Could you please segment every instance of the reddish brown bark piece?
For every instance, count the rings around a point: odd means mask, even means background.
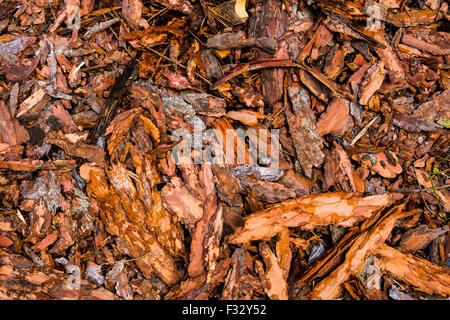
[[[224,33],[215,36],[207,40],[207,46],[211,48],[221,49],[222,50],[242,47],[251,46],[255,44],[255,40],[247,40],[244,33],[240,31],[236,33]]]
[[[263,114],[249,110],[241,110],[239,111],[229,111],[226,115],[226,117],[231,119],[234,120],[239,121],[248,126],[254,126],[258,124],[258,119],[266,118]]]
[[[31,61],[29,65],[21,64],[16,64],[12,65],[7,63],[4,61],[1,67],[2,70],[5,75],[5,76],[8,81],[15,82],[21,81],[25,79],[33,73],[33,72],[36,68],[40,60],[40,55],[36,55]]]
[[[446,55],[450,54],[450,44],[449,46],[450,39],[448,33],[442,32],[437,32],[432,30],[426,29],[416,29],[416,30],[408,32],[402,37],[402,42],[405,44],[423,51],[428,52],[434,55]]]
[[[434,123],[425,120],[421,120],[403,113],[396,113],[393,120],[394,124],[403,129],[410,132],[419,132],[423,131],[428,132],[437,132],[442,130],[442,127]]]
[[[286,115],[289,126],[289,130],[291,134],[296,152],[297,157],[307,177],[312,177],[312,167],[319,167],[322,163],[324,158],[324,154],[322,151],[323,145],[316,129],[315,118],[310,106],[310,99],[308,93],[304,88],[300,89],[293,86],[288,88],[289,97],[292,103],[292,108],[286,108]]]
[[[384,65],[381,61],[368,69],[366,74],[365,79],[361,86],[359,93],[359,103],[362,105],[367,105],[370,99],[373,95],[381,86],[384,80],[386,74],[386,70],[384,69]]]
[[[388,237],[395,226],[398,219],[413,214],[410,212],[403,212],[404,205],[399,205],[392,212],[384,217],[370,229],[360,234],[345,255],[345,261],[332,272],[314,288],[310,295],[311,299],[329,300],[338,298],[342,292],[342,284],[363,267],[366,257],[374,252]]]
[[[183,241],[183,231],[181,225],[178,221],[177,217],[173,216],[163,205],[161,194],[155,190],[156,186],[161,180],[156,168],[155,160],[147,155],[143,155],[131,147],[132,156],[137,175],[140,177],[134,180],[136,187],[134,199],[139,198],[144,205],[146,210],[146,214],[144,220],[147,228],[155,233],[159,243],[173,256],[179,256],[183,254],[185,249]]]
[[[259,9],[249,21],[249,29],[248,36],[257,38],[264,37],[276,39],[283,35],[284,31],[284,26],[287,25],[288,16],[287,12],[279,10],[282,2],[278,0],[264,0],[259,7]],[[282,97],[284,69],[270,69],[261,71],[262,85],[262,93],[265,99],[272,105],[278,101]],[[274,55],[261,51],[257,52],[257,58],[266,59],[272,58],[281,59],[287,59],[287,53],[279,48]]]
[[[286,187],[282,184],[276,182],[266,181],[259,180],[252,177],[241,177],[240,182],[241,186],[245,188],[249,188],[252,192],[257,200],[270,203],[277,203],[284,200],[295,197],[297,195],[293,190]]]
[[[335,136],[343,136],[351,130],[353,126],[353,120],[349,113],[349,101],[345,99],[340,98],[336,98],[330,102],[326,110],[320,117],[316,125],[317,129],[317,133],[321,136],[323,136],[330,133]]]
[[[240,190],[239,181],[231,174],[230,170],[226,167],[217,166],[213,166],[214,176],[216,180],[217,192],[218,197],[223,201],[227,202],[230,206],[237,207],[242,207],[243,205],[242,199],[240,195]]]
[[[194,224],[203,217],[203,212],[202,201],[185,186],[182,183],[180,179],[176,177],[168,184],[162,189],[161,194],[163,200],[167,207],[167,209],[177,216],[182,222],[188,225],[192,225]]]
[[[345,57],[353,48],[351,47],[349,41],[342,46],[337,46],[333,47],[331,51],[328,54],[326,58],[324,69],[323,68],[324,73],[329,79],[334,80],[341,74],[344,67],[344,63]]]
[[[210,164],[205,164],[202,169],[201,176],[205,194],[205,200],[203,204],[203,216],[196,224],[192,238],[190,256],[190,262],[188,268],[188,272],[191,277],[195,277],[200,275],[203,273],[205,264],[210,272],[214,270],[215,265],[215,261],[219,256],[220,251],[219,242],[222,232],[223,219],[221,206],[217,204],[214,186],[213,177]]]
[[[130,256],[137,259],[136,263],[147,279],[154,272],[165,282],[170,286],[178,282],[180,276],[173,259],[156,240],[155,235],[143,226],[141,220],[139,223],[133,222],[132,217],[137,214],[133,212],[133,206],[127,198],[118,194],[113,189],[109,187],[105,178],[91,171],[91,182],[88,186],[88,193],[99,201],[100,211],[102,216],[102,220],[108,232],[118,237],[119,241],[124,245]]]
[[[270,299],[277,300],[287,300],[288,298],[286,278],[285,278],[283,270],[280,265],[276,255],[273,253],[267,244],[261,243],[260,246],[260,253],[264,261],[266,268],[265,272],[260,261],[256,261],[256,268],[260,277],[263,287],[266,293]]]
[[[376,154],[361,154],[359,155],[361,159],[363,164],[365,164],[376,172],[382,176],[386,178],[393,178],[402,172],[402,168],[395,153],[387,150]]]
[[[140,27],[148,27],[148,25],[144,19],[142,17],[142,13],[143,5],[142,1],[138,0],[124,0],[122,6],[122,11],[125,19],[128,23],[133,29],[137,29]]]
[[[446,120],[450,118],[450,111],[448,107],[450,103],[450,88],[440,93],[435,95],[430,99],[419,106],[413,113],[414,117],[423,120],[433,121],[440,120]]]
[[[30,138],[28,133],[25,129],[17,120],[12,118],[10,112],[4,102],[0,100],[0,141],[7,144],[12,145],[16,145],[28,142]]]
[[[289,188],[293,189],[296,193],[297,196],[308,194],[310,193],[311,187],[310,182],[306,178],[299,175],[292,170],[288,170],[277,182]]]
[[[302,196],[294,199],[287,200],[261,211],[253,213],[244,218],[245,225],[232,234],[229,240],[230,243],[243,243],[260,239],[269,239],[286,227],[300,227],[307,230],[310,230],[318,226],[333,224],[348,227],[370,216],[377,210],[389,204],[393,198],[390,194],[364,197],[355,197],[350,193],[331,192],[322,194]]]
[[[392,83],[399,83],[403,81],[405,76],[405,72],[403,67],[398,56],[393,49],[386,39],[384,32],[380,31],[376,32],[371,32],[370,34],[381,43],[387,47],[383,49],[379,48],[374,48],[383,63],[386,69],[390,79]]]
[[[46,143],[55,145],[59,147],[64,150],[67,154],[71,156],[83,158],[88,160],[94,164],[101,166],[105,166],[105,151],[101,148],[80,142],[72,143],[68,141],[66,137],[55,134],[50,134],[46,140],[45,139]]]
[[[328,103],[331,97],[332,93],[324,86],[317,80],[311,75],[307,72],[303,70],[299,71],[301,81],[316,97],[325,102]]]
[[[333,35],[327,28],[322,25],[317,29],[316,33],[314,45],[311,51],[311,57],[314,61],[318,58],[319,54],[319,50],[324,47],[333,39]]]
[[[340,162],[340,167],[342,171],[346,174],[350,182],[353,192],[359,192],[363,193],[365,189],[364,181],[358,176],[350,161],[350,159],[345,151],[340,144],[334,142],[334,145],[337,152],[339,156]]]
[[[424,292],[431,294],[435,294],[446,297],[450,297],[450,275],[447,268],[441,267],[421,258],[419,258],[410,254],[405,254],[385,244],[383,244],[372,253],[377,256],[379,260],[379,264],[383,270],[396,279],[403,281]]]
[[[403,234],[400,244],[400,247],[408,251],[414,251],[423,249],[427,247],[433,240],[437,238],[441,235],[446,233],[449,231],[449,227],[447,225],[441,228],[434,229],[430,229],[427,225],[420,225],[418,228],[409,230]]]
[[[114,152],[118,145],[129,131],[133,123],[135,118],[143,111],[141,108],[132,109],[122,113],[115,117],[106,130],[105,135],[112,134],[108,141],[108,151],[110,155]]]
[[[264,106],[263,96],[261,94],[254,91],[250,88],[248,87],[240,88],[236,87],[235,92],[240,102],[244,103],[247,107],[255,108]]]

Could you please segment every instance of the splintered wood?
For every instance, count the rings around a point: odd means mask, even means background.
[[[66,0],[9,0],[0,2],[0,299],[213,300],[388,300],[450,299],[450,156],[450,62],[449,3],[443,0],[307,0],[295,1],[273,0],[155,0]]]
[[[245,222],[244,226],[236,231],[230,238],[229,243],[242,243],[262,239],[268,240],[285,227],[302,227],[302,229],[311,230],[319,226],[325,226],[332,224],[345,227],[349,227],[369,217],[378,210],[388,205],[392,200],[392,196],[386,194],[366,197],[357,197],[350,193],[335,192],[337,193],[329,193],[303,196],[282,202],[272,206],[267,209],[254,213],[244,218]]]

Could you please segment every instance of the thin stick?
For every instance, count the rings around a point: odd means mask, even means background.
[[[167,46],[165,50],[164,50],[162,54],[159,58],[156,64],[153,72],[150,78],[152,81],[156,73],[163,56],[164,56],[167,51],[169,48],[169,46]]]
[[[416,180],[417,180],[420,191],[419,191],[421,195],[421,197],[426,207],[429,211],[430,213],[434,213],[433,212],[429,207],[423,196],[423,189],[419,181],[416,169],[414,166],[415,177],[416,175]]]
[[[417,193],[423,191],[433,191],[433,188],[421,188],[423,189],[418,188],[420,189],[393,189],[389,190],[390,192],[403,193]],[[434,188],[434,190],[436,190],[445,189],[450,187],[450,184],[446,184],[446,185],[439,186]]]
[[[369,122],[355,137],[352,141],[350,145],[351,146],[353,146],[367,131],[373,124],[378,118],[378,116],[377,116]]]

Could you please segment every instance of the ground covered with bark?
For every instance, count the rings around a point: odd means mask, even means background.
[[[450,199],[449,195],[450,57],[449,8],[446,0],[255,0],[156,0],[95,1],[91,0],[9,0],[0,2],[0,299],[318,299],[377,300],[441,299],[450,297]],[[255,149],[268,145],[265,156],[255,156]],[[205,162],[207,152],[224,161]],[[250,129],[257,134],[247,138],[240,133]],[[193,144],[187,153],[180,147]]]

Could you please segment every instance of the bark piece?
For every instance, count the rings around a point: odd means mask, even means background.
[[[446,120],[450,119],[450,111],[448,107],[450,103],[450,88],[440,93],[435,95],[430,99],[419,106],[413,112],[413,116],[419,119],[429,121]]]
[[[44,89],[42,88],[38,88],[35,92],[22,102],[17,112],[16,117],[19,118],[25,114],[29,111],[41,101],[44,99],[45,95],[46,94]]]
[[[306,230],[311,230],[318,226],[325,226],[331,224],[348,227],[371,216],[373,213],[387,205],[391,202],[392,196],[388,194],[364,197],[353,197],[352,193],[333,192],[314,195],[308,195],[284,201],[268,208],[251,214],[244,218],[245,225],[230,236],[229,243],[244,243],[255,240],[264,239],[269,239],[286,227],[300,227]]]
[[[312,167],[319,167],[322,163],[325,155],[322,150],[323,148],[323,144],[316,130],[315,117],[310,105],[310,99],[308,94],[304,88],[300,89],[293,86],[288,88],[288,92],[292,103],[292,109],[286,108],[286,116],[288,121],[289,129],[293,139],[297,157],[308,179],[312,176]]]
[[[49,171],[48,173],[36,178],[33,184],[29,184],[30,181],[24,181],[21,185],[21,193],[25,199],[31,199],[39,201],[42,197],[48,210],[54,216],[58,208],[60,208],[62,199],[61,192],[61,188],[56,173],[53,171]]]
[[[213,170],[216,181],[217,194],[219,199],[225,202],[229,205],[233,207],[242,207],[243,205],[242,199],[240,195],[240,189],[239,182],[231,173],[228,167],[214,166]]]
[[[135,179],[137,195],[134,199],[139,198],[144,205],[146,210],[146,214],[144,220],[146,225],[149,230],[155,232],[158,241],[171,255],[176,257],[184,254],[184,239],[182,227],[176,216],[173,216],[163,205],[163,201],[160,193],[155,190],[157,184],[162,181],[157,171],[155,162],[150,156],[141,154],[134,148],[130,148],[131,153],[134,166],[139,179]]]
[[[362,163],[366,165],[382,176],[386,178],[394,178],[403,171],[401,166],[395,153],[387,150],[376,154],[368,154],[364,153],[359,155],[362,161]]]
[[[240,183],[243,187],[250,188],[254,195],[257,200],[270,203],[277,203],[296,196],[296,193],[291,189],[287,188],[283,185],[277,182],[265,181],[258,180],[251,177],[241,177]]]
[[[344,61],[346,56],[353,48],[351,47],[349,42],[348,42],[341,46],[334,46],[327,56],[325,61],[325,65],[323,70],[325,75],[332,80],[336,80],[337,78],[342,72],[344,68]]]
[[[40,54],[39,54],[33,58],[29,65],[22,64],[10,64],[5,61],[2,62],[1,68],[5,76],[7,81],[14,82],[18,82],[23,80],[30,76],[36,68],[39,63],[40,59]]]
[[[30,136],[23,126],[17,120],[12,118],[10,112],[8,108],[3,101],[0,101],[0,141],[7,144],[12,145],[17,145],[28,142],[30,140]]]
[[[400,61],[398,56],[386,39],[385,33],[381,30],[377,32],[371,32],[370,34],[381,43],[387,47],[383,49],[379,48],[374,48],[383,63],[386,69],[390,79],[392,83],[400,83],[404,80],[405,76],[405,72],[403,67]]]
[[[333,37],[333,35],[325,26],[321,25],[317,30],[315,34],[313,39],[315,39],[314,44],[314,45],[311,50],[311,59],[316,60],[317,60],[320,55],[321,48],[323,48],[332,41]]]
[[[326,10],[327,18],[324,22],[324,24],[329,30],[340,33],[345,35],[356,39],[363,40],[369,44],[373,46],[381,48],[385,48],[385,46],[367,34],[367,32],[359,28],[355,25],[347,18],[336,11],[332,10]]]
[[[263,114],[249,110],[242,110],[238,111],[231,111],[227,112],[226,117],[227,117],[233,120],[239,121],[248,126],[254,126],[258,124],[258,120],[265,117]]]
[[[409,132],[437,132],[443,129],[441,126],[432,122],[427,121],[418,119],[412,116],[408,115],[404,113],[396,113],[393,120],[393,124]]]
[[[303,70],[299,71],[301,81],[311,92],[313,94],[318,98],[323,101],[327,103],[328,103],[331,97],[332,93],[323,85],[311,75],[307,72]]]
[[[450,297],[450,275],[447,268],[441,267],[421,258],[416,257],[410,254],[405,254],[383,243],[374,253],[379,259],[379,264],[384,272],[386,272],[394,278],[407,283],[423,292],[431,294],[435,294],[446,297]]]
[[[203,66],[204,69],[208,77],[211,78],[219,79],[223,77],[224,75],[221,67],[213,53],[212,50],[205,50],[201,55],[201,59]]]
[[[334,142],[334,146],[339,156],[340,162],[340,167],[342,171],[346,174],[350,182],[353,192],[358,192],[363,193],[365,189],[365,185],[363,180],[359,177],[353,167],[347,154],[340,144],[336,142]]]
[[[421,187],[432,189],[428,191],[429,194],[434,196],[433,185],[430,180],[430,176],[429,175],[426,171],[422,169],[415,170],[417,178],[418,182],[423,186]],[[450,191],[447,189],[438,189],[440,190],[435,190],[435,192],[439,198],[444,211],[446,212],[450,212]],[[434,186],[437,186],[436,182],[434,182]]]
[[[311,185],[309,181],[305,178],[299,175],[292,170],[288,170],[277,182],[285,186],[286,187],[294,190],[297,196],[308,194],[310,193],[311,189]]]
[[[207,42],[207,47],[214,48],[222,50],[242,47],[251,46],[255,44],[255,40],[247,40],[245,35],[243,31],[239,31],[235,33],[228,32],[217,35],[208,39]]]
[[[195,195],[186,188],[182,183],[180,178],[176,177],[172,179],[171,183],[167,184],[161,191],[161,195],[163,200],[166,205],[168,210],[177,216],[184,224],[188,225],[192,225],[194,224],[203,217],[203,212],[202,201]]]
[[[240,102],[244,104],[248,107],[254,108],[263,107],[264,107],[264,103],[263,96],[259,93],[254,91],[249,87],[235,87],[235,93],[237,96]]]
[[[76,164],[75,160],[62,160],[46,161],[38,160],[24,159],[19,161],[14,161],[0,160],[0,171],[4,170],[19,171],[24,171],[33,172],[39,170],[62,170],[69,171],[75,168]]]
[[[263,258],[266,268],[265,273],[262,265],[260,261],[256,261],[256,268],[260,277],[263,287],[266,293],[270,299],[277,300],[288,300],[287,285],[283,270],[280,266],[277,257],[271,250],[267,244],[261,243],[260,246],[260,253]]]
[[[105,132],[105,135],[111,134],[111,136],[108,140],[108,151],[111,156],[119,144],[125,137],[129,131],[136,117],[144,111],[140,108],[136,108],[124,112],[115,117],[114,119],[107,128]]]
[[[431,229],[426,225],[420,225],[419,227],[408,231],[404,233],[401,239],[400,246],[404,249],[408,251],[413,251],[422,250],[426,248],[433,240],[446,233],[449,231],[449,227],[446,225],[441,228]]]
[[[56,134],[49,134],[45,141],[46,143],[55,145],[59,147],[64,150],[64,152],[71,156],[76,157],[84,158],[91,162],[100,166],[105,166],[105,151],[99,147],[79,142],[72,143],[64,136]]]
[[[204,164],[202,170],[201,175],[205,189],[205,200],[203,206],[203,217],[196,223],[195,230],[192,237],[190,257],[190,262],[188,268],[188,272],[191,277],[195,277],[203,274],[205,262],[208,269],[209,273],[213,271],[215,266],[213,262],[218,258],[220,250],[219,243],[222,231],[223,220],[222,215],[222,208],[218,205],[215,193],[214,186],[213,177],[210,164]]]
[[[343,136],[353,128],[353,120],[349,113],[350,112],[349,103],[350,103],[347,99],[337,98],[332,100],[328,106],[326,111],[321,115],[316,125],[317,129],[317,133],[321,136],[323,136],[330,133],[335,136]]]
[[[386,74],[386,70],[384,69],[384,65],[381,61],[368,69],[365,79],[361,86],[359,93],[359,103],[362,105],[367,105],[370,99],[374,94],[381,86],[384,80]]]
[[[402,38],[402,42],[405,44],[418,49],[424,51],[428,52],[434,55],[446,55],[450,54],[450,44],[449,46],[450,39],[448,33],[442,32],[437,32],[432,30],[420,28],[413,31],[407,32]]]
[[[222,296],[222,300],[237,300],[239,297],[239,283],[242,275],[243,275],[245,268],[245,259],[244,250],[241,248],[236,248],[232,256],[232,266],[224,282],[224,288]]]
[[[122,5],[122,9],[123,15],[125,19],[131,27],[135,30],[139,29],[139,27],[143,27],[145,28],[149,26],[147,22],[142,17],[142,13],[143,5],[142,1],[138,0],[124,0]]]
[[[196,114],[218,117],[225,115],[226,110],[226,103],[224,99],[212,95],[201,93],[203,94],[197,93],[190,93],[183,96],[182,98],[192,105],[195,110]]]
[[[359,271],[364,265],[366,257],[373,253],[379,246],[383,244],[390,234],[395,226],[398,219],[411,215],[411,212],[403,212],[404,204],[393,208],[390,213],[385,216],[377,223],[373,227],[359,235],[345,255],[345,261],[334,270],[327,277],[314,287],[313,291],[309,295],[312,300],[329,300],[338,298],[342,292],[341,285],[349,279],[351,275]]]
[[[117,236],[119,244],[123,245],[129,255],[134,258],[137,258],[136,263],[146,278],[149,279],[154,271],[166,284],[172,285],[179,281],[180,276],[173,259],[158,242],[154,234],[146,229],[142,222],[134,223],[132,217],[137,215],[133,211],[133,205],[128,198],[123,195],[119,195],[114,189],[109,187],[106,179],[101,175],[97,175],[93,170],[91,173],[91,182],[87,188],[88,194],[98,200],[102,219],[107,231],[111,234]],[[116,172],[112,171],[113,175]]]

